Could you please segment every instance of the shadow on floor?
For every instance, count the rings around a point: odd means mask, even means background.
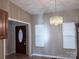
[[[5,57],[7,58],[5,59],[52,59],[54,58],[50,58],[42,57],[37,57],[33,56],[35,57],[30,57],[24,54],[13,54]]]

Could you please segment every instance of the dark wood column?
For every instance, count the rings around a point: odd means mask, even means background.
[[[2,39],[6,39],[7,38],[7,34],[8,24],[8,12],[4,11],[5,10],[0,9],[0,41]]]
[[[76,26],[76,30],[77,38],[77,55],[76,59],[79,59],[79,24],[77,22]]]

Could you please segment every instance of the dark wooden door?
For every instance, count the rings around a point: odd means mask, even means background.
[[[16,38],[16,53],[19,53],[26,54],[26,26],[16,26],[15,31],[16,29],[16,34],[15,32]]]

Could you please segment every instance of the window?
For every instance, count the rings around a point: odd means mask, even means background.
[[[63,26],[63,48],[68,49],[76,49],[76,34],[75,23],[71,22],[73,23],[64,23]]]
[[[48,37],[47,28],[43,25],[35,25],[35,43],[36,47],[44,47],[47,41]]]

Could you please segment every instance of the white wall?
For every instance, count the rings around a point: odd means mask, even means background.
[[[52,25],[51,26],[49,22],[50,16],[53,16],[55,14],[49,13],[48,14],[40,15],[34,15],[34,19],[31,21],[33,22],[32,25],[32,50],[33,48],[32,52],[33,54],[37,54],[48,55],[63,56],[65,53],[66,55],[66,51],[68,55],[69,53],[69,55],[74,53],[76,56],[76,50],[77,49],[73,50],[68,49],[70,50],[63,49],[63,41],[62,30],[62,26],[61,25],[56,27]],[[37,24],[42,24],[46,25],[49,30],[48,29],[49,33],[49,40],[47,44],[44,48],[40,48],[35,46],[35,31],[34,26]],[[68,11],[63,13],[61,12],[57,14],[64,17],[64,22],[73,22],[78,23],[79,21],[79,11],[77,10],[73,10],[75,11]],[[71,52],[72,52],[72,53],[71,54]]]
[[[8,31],[8,39],[6,41],[6,55],[10,54],[14,52],[15,52],[15,41],[14,32],[14,28],[15,28],[13,24],[9,22],[8,26],[9,24]]]

